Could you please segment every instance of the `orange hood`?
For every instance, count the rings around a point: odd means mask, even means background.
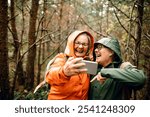
[[[70,35],[68,38],[67,45],[64,52],[67,56],[71,56],[76,57],[76,55],[74,53],[74,42],[78,35],[80,35],[82,33],[87,33],[89,35],[90,39],[90,43],[89,52],[88,52],[90,56],[92,54],[94,47],[94,38],[93,37],[89,32],[85,31],[80,31],[78,30],[76,31],[71,34]],[[87,54],[86,56],[88,56]]]

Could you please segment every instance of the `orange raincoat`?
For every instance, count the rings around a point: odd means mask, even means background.
[[[67,61],[67,57],[65,56],[72,57],[76,57],[74,53],[74,42],[77,36],[82,33],[85,32],[90,36],[90,42],[91,44],[89,48],[89,55],[91,55],[93,50],[94,39],[90,33],[86,31],[75,31],[75,32],[71,34],[68,38],[68,40],[66,48],[64,53],[61,53],[57,55],[55,60],[53,64],[51,65],[51,69],[47,72],[46,77],[46,82],[50,84],[51,88],[49,93],[48,95],[48,99],[53,100],[85,100],[88,98],[89,80],[90,80],[89,75],[85,73],[80,73],[82,74],[75,75],[68,77],[64,75],[62,68],[66,61]]]

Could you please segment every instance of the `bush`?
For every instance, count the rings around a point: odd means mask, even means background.
[[[36,93],[34,95],[33,91],[29,91],[25,90],[23,92],[19,92],[15,91],[14,94],[14,100],[47,100],[47,98],[49,90],[48,84],[45,85],[39,89],[38,89]]]

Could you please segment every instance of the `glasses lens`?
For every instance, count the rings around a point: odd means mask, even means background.
[[[99,46],[98,44],[96,48],[100,50],[101,49],[103,48],[103,45],[99,44]]]
[[[88,43],[84,43],[76,42],[74,43],[78,46],[82,45],[83,46],[88,46]]]

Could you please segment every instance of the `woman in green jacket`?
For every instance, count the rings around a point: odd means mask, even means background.
[[[134,66],[128,62],[124,62],[123,64],[122,60],[120,48],[118,40],[113,38],[107,37],[109,38],[103,38],[98,41],[93,45],[95,46],[94,53],[94,57],[95,61],[99,63],[98,72],[99,73],[95,76],[91,77],[91,83],[89,93],[89,99],[92,100],[115,100],[128,99],[131,97],[129,97],[132,91],[132,89],[135,89],[141,87],[145,84],[146,78],[143,72],[143,71],[136,69],[135,66]]]

